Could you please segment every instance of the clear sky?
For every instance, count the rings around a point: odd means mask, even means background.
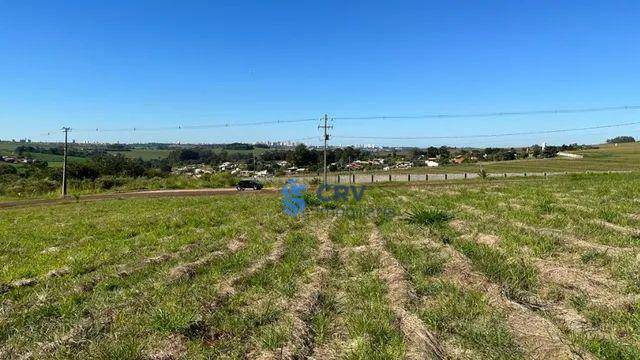
[[[298,119],[323,116],[406,115],[433,113],[460,113],[631,105],[640,105],[640,2],[636,1],[170,1],[0,1],[0,138],[61,139],[61,133],[45,134],[66,125],[75,128],[132,128]],[[640,110],[596,113],[485,118],[349,121],[334,120],[334,134],[374,136],[443,136],[590,126],[640,120]],[[211,142],[274,140],[318,137],[309,143],[319,143],[317,122],[282,125],[154,132],[75,132],[71,136],[78,140],[122,141]],[[333,144],[366,143],[409,145],[526,145],[534,143],[598,142],[615,135],[640,135],[640,125],[631,127],[564,134],[485,139],[423,140],[363,140],[333,139]]]

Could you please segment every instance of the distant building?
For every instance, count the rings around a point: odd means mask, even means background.
[[[557,156],[569,158],[576,159],[582,159],[583,157],[583,155],[576,154],[565,152],[559,152],[558,151]]]
[[[427,167],[438,167],[439,165],[439,163],[435,161],[430,160],[426,160],[425,163]]]

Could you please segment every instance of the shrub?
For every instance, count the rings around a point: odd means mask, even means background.
[[[441,210],[418,207],[415,207],[407,213],[406,218],[407,221],[414,224],[432,226],[438,226],[443,224],[447,222],[453,218],[453,216],[447,212]]]
[[[0,175],[15,174],[17,174],[17,168],[14,166],[6,164],[0,164]]]
[[[126,179],[112,176],[104,176],[99,178],[95,181],[96,187],[96,188],[103,189],[108,190],[106,189],[111,189],[115,187],[119,187],[122,186],[127,183]]]

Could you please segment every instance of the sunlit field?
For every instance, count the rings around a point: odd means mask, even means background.
[[[471,180],[463,183],[417,184],[368,188],[360,202],[320,204],[311,193],[303,216],[299,220],[284,215],[279,195],[261,195],[111,200],[0,210],[0,358],[196,359],[213,358],[419,359],[428,358],[512,359],[565,358],[639,359],[640,355],[640,182],[637,173],[561,176],[550,178]]]

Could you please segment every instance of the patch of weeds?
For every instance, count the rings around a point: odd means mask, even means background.
[[[600,266],[608,266],[612,260],[610,256],[605,252],[594,250],[589,250],[581,255],[581,261],[586,264],[592,263],[596,264]]]
[[[303,198],[307,207],[314,207],[321,206],[323,202],[321,201],[315,192],[306,192],[303,194]]]
[[[548,199],[544,199],[536,204],[535,207],[536,211],[541,214],[550,214],[557,210],[560,210],[555,205],[554,201],[550,199],[546,198]]]
[[[379,267],[379,256],[376,252],[367,251],[366,252],[355,254],[353,254],[353,260],[355,264],[356,271],[361,272],[367,273],[373,271]]]
[[[462,342],[482,354],[484,358],[522,358],[502,317],[497,313],[493,312],[481,293],[472,291],[468,293],[447,282],[440,282],[434,289],[434,296],[429,299],[429,305],[423,307],[420,317],[426,324],[442,333],[453,334],[460,338]]]
[[[154,329],[161,332],[166,332],[181,333],[186,336],[195,335],[200,319],[196,313],[188,310],[188,309],[180,307],[168,309],[157,309],[153,314],[151,324]]]
[[[370,232],[369,226],[364,222],[349,221],[348,219],[343,217],[336,224],[330,232],[330,238],[335,243],[347,246],[359,246],[367,243]]]
[[[579,295],[574,295],[570,296],[569,301],[569,302],[577,311],[581,312],[585,310],[588,304],[588,300],[586,296],[583,294],[577,294]]]
[[[70,269],[72,274],[77,275],[82,275],[87,274],[94,271],[99,267],[95,260],[86,255],[84,256],[76,256],[72,258],[69,264]]]
[[[141,359],[143,347],[136,339],[130,338],[118,339],[118,341],[110,342],[105,341],[100,343],[95,351],[89,356],[92,358],[106,359],[131,360]]]
[[[444,265],[447,260],[445,257],[440,255],[438,250],[430,248],[421,249],[414,245],[400,242],[389,241],[387,245],[390,251],[406,269],[419,295],[422,293],[422,289],[427,286],[430,282],[428,278],[439,274],[443,271]]]
[[[316,343],[323,343],[329,338],[330,332],[331,324],[335,317],[333,315],[338,313],[338,306],[336,300],[332,297],[322,291],[318,296],[317,303],[318,310],[310,320],[311,328],[314,334],[313,338]]]
[[[350,283],[346,292],[348,305],[350,310],[347,314],[346,319],[347,328],[352,339],[358,339],[348,355],[344,358],[355,359],[395,359],[404,357],[404,339],[401,332],[397,329],[393,312],[389,309],[385,295],[386,291],[385,285],[379,281],[376,273],[372,272],[358,277],[357,281]]]
[[[289,328],[282,326],[278,324],[269,324],[262,329],[261,332],[260,340],[262,347],[266,349],[271,350],[282,348],[289,336],[288,332]]]
[[[399,212],[398,207],[394,206],[385,206],[383,207],[377,207],[370,209],[373,213],[373,221],[376,225],[380,226],[388,222],[393,221],[396,216]]]
[[[609,222],[616,223],[619,218],[619,213],[616,212],[611,210],[605,209],[600,209],[598,212],[598,217],[603,220]]]
[[[415,207],[408,211],[405,217],[406,221],[413,224],[429,226],[442,226],[450,220],[454,217],[449,213],[441,210],[428,208],[419,207]]]
[[[516,294],[520,292],[526,292],[535,290],[538,282],[538,278],[536,269],[522,258],[513,258],[497,249],[484,245],[465,240],[459,240],[453,243],[456,248],[472,260],[473,266],[477,268],[486,275],[489,279],[499,282],[507,288],[508,293]]]
[[[601,338],[597,338],[586,338],[582,341],[585,347],[595,356],[602,359],[623,360],[627,359],[631,360],[640,358],[640,349],[632,345],[613,339]]]
[[[547,299],[555,302],[559,302],[564,301],[565,297],[565,294],[563,290],[558,286],[554,284],[550,284],[548,290],[547,288],[546,297]]]

